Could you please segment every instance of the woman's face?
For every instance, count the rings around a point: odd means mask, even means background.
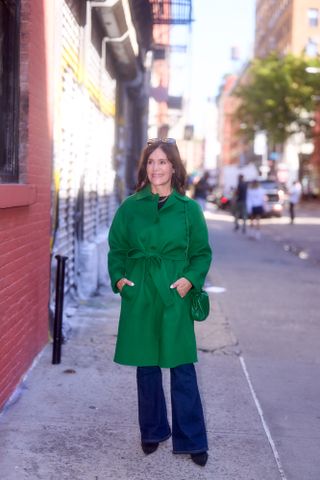
[[[147,176],[153,190],[157,191],[157,188],[161,187],[163,190],[167,188],[170,189],[172,176],[174,171],[171,163],[168,159],[166,153],[159,147],[150,154],[148,159],[146,168]]]

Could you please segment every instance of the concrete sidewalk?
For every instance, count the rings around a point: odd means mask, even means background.
[[[312,262],[320,267],[320,201],[305,201],[299,204],[296,208],[296,218],[293,225],[290,224],[290,219],[288,215],[288,208],[281,218],[265,218],[261,220],[261,236],[270,238],[279,244],[279,247],[288,252],[288,254],[297,256],[303,261]],[[213,205],[207,203],[207,210],[204,214],[208,220],[222,220],[229,223],[231,228],[233,229],[234,218],[230,212],[216,209]],[[242,236],[241,227],[234,235]],[[249,233],[249,227],[246,232]],[[250,222],[248,221],[248,227]]]
[[[281,247],[289,253],[297,256],[302,260],[309,261],[320,266],[320,201],[305,201],[296,206],[296,218],[293,225],[290,224],[290,220],[287,211],[281,219],[274,218],[262,220],[262,234],[266,234],[279,243]]]
[[[70,338],[63,347],[61,365],[51,365],[52,346],[48,345],[20,389],[20,395],[6,409],[0,417],[0,470],[2,480],[155,480],[159,479],[182,480],[196,479],[203,480],[280,480],[280,475],[239,360],[239,349],[231,331],[218,296],[213,297],[212,317],[205,322],[197,324],[197,331],[199,351],[198,378],[203,399],[210,447],[209,460],[205,468],[195,465],[187,455],[173,455],[171,451],[171,439],[162,444],[154,454],[146,457],[141,450],[138,430],[135,376],[135,369],[118,365],[112,362],[120,302],[118,297],[108,291],[80,305],[69,319],[72,330]],[[168,388],[168,370],[164,370],[164,376],[166,397],[170,398]]]

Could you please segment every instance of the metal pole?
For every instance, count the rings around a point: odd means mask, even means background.
[[[63,308],[64,290],[65,266],[66,261],[69,257],[58,255],[54,256],[57,260],[56,288],[55,310],[54,327],[53,343],[53,347],[52,364],[59,364],[61,360],[62,329]]]

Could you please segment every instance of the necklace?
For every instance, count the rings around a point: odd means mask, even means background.
[[[169,196],[168,194],[167,196],[163,197],[159,197],[158,203],[162,203],[166,201]]]

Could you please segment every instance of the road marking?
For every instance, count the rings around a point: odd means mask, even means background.
[[[223,293],[227,290],[223,287],[213,286],[210,286],[206,287],[205,285],[205,290],[208,292],[221,293]]]
[[[254,389],[248,372],[244,358],[240,354],[239,358],[241,365],[252,395],[253,399],[261,420],[264,430],[272,450],[280,475],[282,480],[288,480],[284,472],[280,459],[280,457],[274,442],[269,428],[264,417],[264,414],[261,406]]]

